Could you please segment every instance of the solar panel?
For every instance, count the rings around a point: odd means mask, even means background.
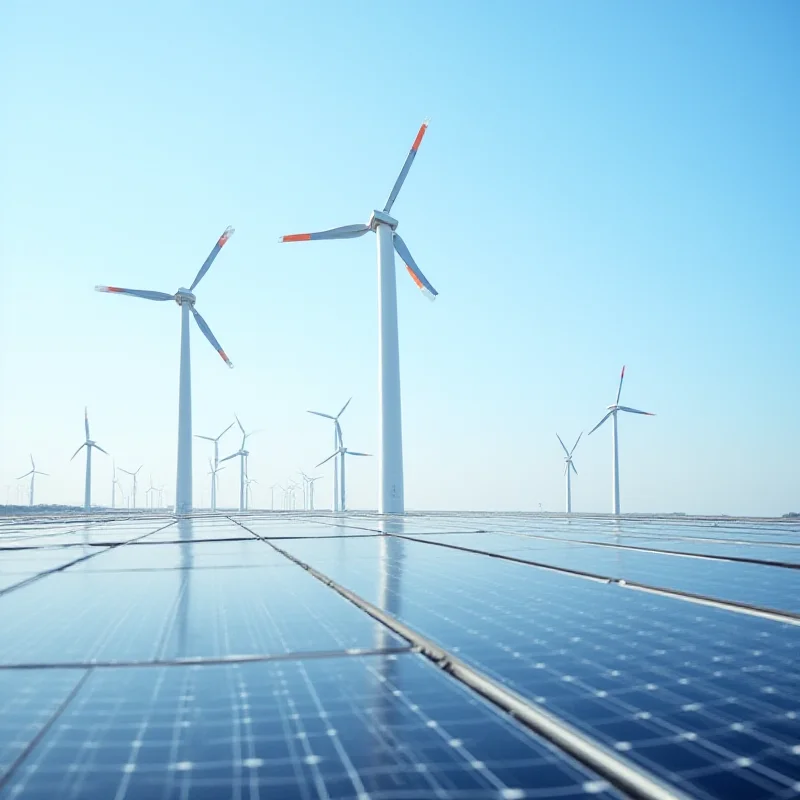
[[[800,525],[762,524],[753,533],[742,523],[549,517],[545,515],[419,514],[388,520],[369,513],[285,515],[254,513],[178,520],[142,514],[123,519],[61,520],[0,526],[0,574],[0,797],[216,797],[491,798],[618,796],[626,771],[696,798],[793,797],[800,791],[800,625],[789,615],[767,617],[726,603],[731,600],[795,610],[800,587],[797,569],[651,553],[646,548],[699,548],[740,555],[788,550],[800,539]],[[437,541],[530,560],[719,597],[717,606],[440,546]],[[501,712],[506,688],[533,717],[519,716],[548,740]],[[536,713],[553,722],[555,729],[536,728]],[[574,731],[578,746],[557,733]],[[641,549],[599,546],[620,543]]]
[[[800,761],[796,757],[800,703],[800,627],[631,590],[537,568],[391,538],[391,542],[361,540],[344,543],[353,559],[336,556],[333,543],[319,542],[314,553],[306,542],[281,543],[281,547],[318,567],[325,574],[376,603],[382,603],[381,568],[393,574],[395,616],[620,753],[697,797],[726,797],[721,788],[733,772],[743,792],[785,793],[800,783]],[[734,734],[741,734],[737,751],[717,744]],[[372,550],[373,569],[364,566]]]
[[[95,670],[25,764],[13,776],[1,796],[166,798],[193,797],[409,797],[491,797],[511,799],[529,797],[620,797],[597,776],[490,709],[417,656],[408,654],[214,666]]]
[[[731,564],[724,561],[662,554],[616,547],[590,546],[565,542],[545,541],[501,534],[447,534],[436,536],[419,537],[425,542],[456,546],[530,560],[540,563],[620,579],[769,608],[800,613],[800,596],[797,592],[798,579],[792,570],[758,564],[742,563],[731,569]]]

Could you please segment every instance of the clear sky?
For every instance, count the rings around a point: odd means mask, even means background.
[[[800,5],[794,2],[453,2],[367,3],[47,2],[10,1],[3,13],[0,146],[0,385],[0,503],[16,497],[16,477],[29,469],[28,452],[49,476],[36,484],[40,502],[82,502],[83,458],[68,459],[82,441],[83,406],[89,406],[93,437],[128,470],[144,463],[142,484],[163,482],[174,499],[179,340],[178,307],[95,293],[95,283],[171,291],[188,284],[227,224],[238,230],[198,289],[198,307],[236,366],[231,372],[192,326],[194,431],[215,436],[238,413],[247,428],[263,429],[250,443],[256,505],[269,506],[267,486],[330,455],[333,428],[304,410],[334,411],[353,396],[342,422],[347,446],[374,453],[377,447],[377,314],[375,238],[280,245],[279,235],[361,222],[384,203],[423,117],[432,122],[394,211],[411,252],[441,296],[429,304],[400,267],[398,280],[407,508],[417,509],[563,509],[563,462],[555,431],[570,443],[598,421],[613,398],[621,364],[628,367],[622,402],[657,413],[653,418],[627,415],[620,420],[622,511],[777,515],[800,508],[800,277],[800,49]],[[611,500],[611,426],[584,439],[575,454],[574,510],[609,511]],[[351,459],[347,494],[352,507],[376,507],[376,460]],[[207,446],[195,442],[195,505],[208,504]],[[93,499],[109,503],[111,467],[98,455]],[[221,504],[235,504],[238,476],[234,467],[221,474]],[[318,483],[318,504],[330,505],[330,481]],[[220,444],[225,455],[239,444],[231,433]]]

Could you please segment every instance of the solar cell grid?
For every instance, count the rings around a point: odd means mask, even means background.
[[[612,547],[596,547],[551,541],[546,545],[540,540],[527,541],[524,537],[493,534],[456,534],[452,535],[419,537],[422,542],[453,545],[535,561],[549,565],[698,594],[764,607],[800,613],[800,579],[795,570],[756,564],[732,564],[715,560],[673,556]]]
[[[73,570],[48,577],[3,597],[4,635],[0,642],[0,664],[63,663],[87,663],[94,659],[105,661],[140,661],[181,658],[220,657],[235,654],[284,654],[290,652],[342,650],[373,647],[380,626],[287,560],[285,566],[264,571],[230,568],[192,569],[193,549],[207,546],[202,543],[187,546],[185,569],[105,572]],[[147,551],[157,564],[158,546]],[[273,550],[264,561],[280,557]],[[270,548],[260,542],[253,543],[266,551]],[[391,635],[393,646],[403,643]]]
[[[328,797],[503,798],[546,797],[620,796],[595,775],[502,717],[414,655],[339,659],[318,661],[141,670],[129,669],[95,671],[22,768],[15,773],[0,796],[149,798],[214,797]]]
[[[800,765],[793,749],[798,743],[796,716],[800,711],[800,628],[717,609],[689,605],[685,601],[641,593],[523,565],[502,562],[467,553],[444,550],[393,538],[387,542],[347,541],[345,546],[362,556],[358,562],[332,558],[330,543],[319,543],[316,554],[304,543],[291,542],[285,549],[304,552],[309,562],[332,577],[507,685],[697,797],[725,797],[721,787],[732,775],[744,796],[780,796],[800,782]],[[717,749],[713,737],[733,731],[745,725],[747,750],[725,753]],[[675,723],[675,712],[694,714],[690,730]],[[365,553],[374,551],[374,568],[365,568]],[[705,761],[698,766],[697,748]]]
[[[568,566],[605,565],[632,581],[649,570],[673,584],[700,578],[728,596],[744,588],[798,594],[797,570],[757,567],[792,577],[770,587],[750,579],[753,566],[570,543],[567,537],[662,546],[667,543],[754,550],[764,545],[703,539],[706,525],[552,518],[535,515],[420,515],[384,521],[372,514],[302,517],[248,514],[185,520],[159,531],[169,518],[143,516],[57,531],[72,547],[38,547],[0,558],[0,577],[32,574],[8,570],[57,567],[65,554],[93,557],[0,596],[0,773],[36,742],[0,793],[11,798],[22,787],[24,797],[359,797],[387,798],[567,797],[606,791],[603,780],[498,715],[489,705],[409,651],[409,644],[274,549],[272,544],[313,565],[481,671],[693,798],[794,797],[799,791],[800,627],[429,544],[479,540],[486,549],[511,544],[538,560],[564,559]],[[53,669],[53,664],[125,661],[237,658],[279,656],[281,661],[198,666],[154,666]],[[86,543],[104,535],[141,541],[107,549]],[[49,545],[56,525],[46,524],[32,540]],[[749,529],[728,524],[722,535],[740,541]],[[424,541],[374,535],[381,530],[420,537]],[[762,536],[778,539],[777,526],[764,525]],[[19,664],[49,665],[47,669],[14,669]],[[383,656],[353,654],[378,650]]]

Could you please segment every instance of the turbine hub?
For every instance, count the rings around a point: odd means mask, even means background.
[[[175,302],[180,306],[186,303],[193,306],[196,301],[196,296],[189,290],[181,286],[175,295]]]
[[[371,215],[368,224],[371,230],[376,231],[379,224],[384,224],[390,227],[394,231],[399,224],[397,220],[384,212],[378,210],[374,210]]]

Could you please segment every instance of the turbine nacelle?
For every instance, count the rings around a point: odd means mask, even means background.
[[[189,290],[184,287],[179,288],[174,297],[175,301],[179,306],[187,302],[190,306],[194,306],[196,302],[196,296]]]
[[[373,231],[376,231],[379,224],[384,224],[390,227],[392,231],[396,230],[399,223],[396,219],[392,217],[387,213],[378,210],[374,210],[371,215],[367,226]]]

